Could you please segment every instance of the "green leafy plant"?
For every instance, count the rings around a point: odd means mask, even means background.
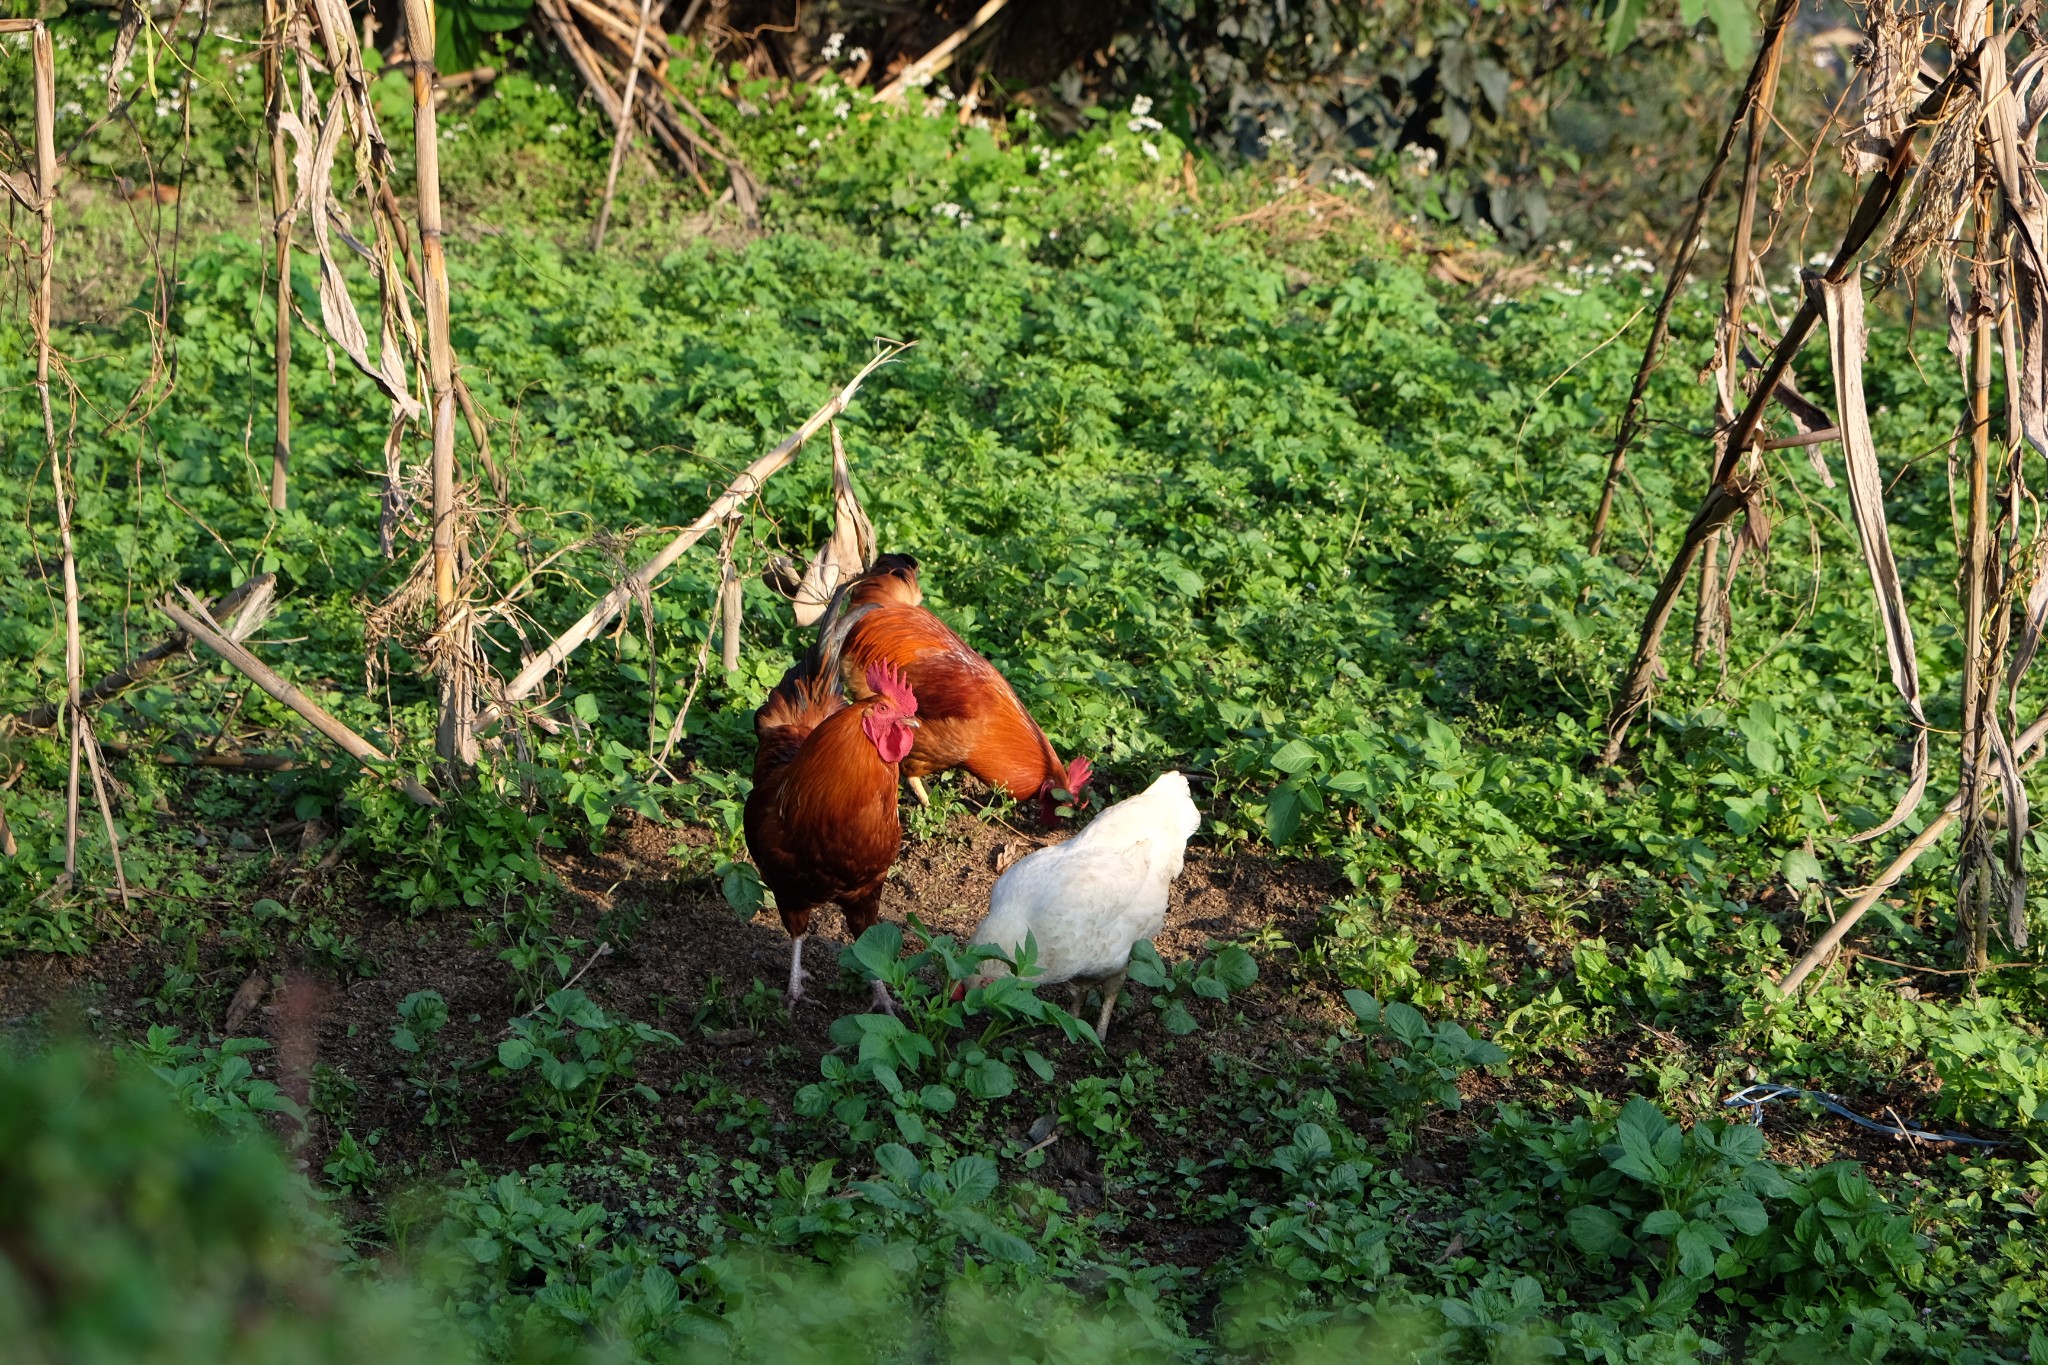
[[[575,1151],[621,1129],[633,1098],[651,1104],[659,1099],[652,1088],[638,1081],[635,1060],[646,1047],[678,1045],[674,1034],[610,1015],[578,989],[561,989],[548,996],[533,1013],[512,1020],[506,1028],[510,1035],[498,1045],[496,1073],[521,1079],[520,1104],[526,1119],[511,1135],[511,1141],[538,1134],[558,1149]]]
[[[1257,961],[1241,947],[1209,942],[1210,955],[1197,962],[1164,963],[1149,940],[1133,946],[1128,973],[1129,981],[1155,992],[1150,1003],[1161,1012],[1161,1022],[1171,1034],[1186,1035],[1201,1027],[1189,1006],[1195,1000],[1227,1001],[1234,992],[1245,990],[1258,979]]]
[[[415,1098],[423,1103],[421,1120],[431,1128],[461,1122],[463,1110],[463,1094],[458,1065],[449,1057],[443,1033],[450,1020],[445,999],[436,991],[428,990],[410,993],[398,1005],[399,1023],[391,1029],[390,1042],[394,1049],[404,1054],[406,1075],[414,1090]]]
[[[555,924],[560,911],[554,899],[522,893],[508,898],[498,919],[476,921],[473,938],[481,946],[502,942],[505,946],[497,952],[498,960],[505,963],[512,974],[518,1003],[531,1009],[569,980],[577,966],[576,955],[587,946],[586,939],[556,933]]]
[[[856,1049],[853,1061],[831,1053],[820,1060],[821,1081],[804,1087],[795,1098],[799,1115],[835,1118],[856,1142],[870,1141],[883,1131],[879,1119],[872,1116],[871,1089],[879,1089],[893,1127],[909,1143],[931,1141],[929,1120],[953,1112],[963,1094],[979,1102],[1001,1099],[1016,1090],[1020,1065],[1045,1082],[1053,1079],[1053,1064],[1037,1049],[1015,1041],[1022,1032],[1042,1025],[1057,1028],[1069,1041],[1095,1043],[1092,1029],[1057,1006],[1036,997],[1030,979],[1035,973],[1036,940],[1028,938],[1009,974],[969,987],[981,964],[1004,956],[986,944],[959,948],[950,936],[929,934],[913,917],[910,924],[926,943],[915,955],[903,956],[903,930],[886,922],[871,927],[842,954],[842,966],[857,975],[887,985],[900,1013],[845,1015],[833,1023],[830,1038],[842,1048]]]
[[[269,1051],[270,1044],[258,1038],[231,1038],[217,1045],[182,1042],[177,1026],[155,1025],[149,1029],[145,1040],[132,1046],[129,1053],[164,1081],[187,1111],[208,1120],[225,1132],[244,1134],[267,1132],[266,1115],[281,1115],[294,1119],[302,1118],[300,1107],[271,1080],[257,1075],[251,1058]]]
[[[1432,1105],[1453,1111],[1463,1107],[1457,1079],[1470,1069],[1506,1062],[1508,1054],[1495,1044],[1471,1036],[1459,1025],[1446,1019],[1432,1026],[1419,1010],[1398,1001],[1382,1005],[1375,997],[1356,989],[1344,991],[1344,998],[1360,1024],[1367,1043],[1366,1054],[1353,1084],[1388,1115],[1396,1141],[1402,1144],[1412,1143],[1414,1128]]]

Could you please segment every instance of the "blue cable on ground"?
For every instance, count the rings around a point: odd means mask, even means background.
[[[1847,1108],[1838,1096],[1802,1088],[1770,1084],[1752,1084],[1723,1100],[1724,1108],[1743,1106],[1751,1110],[1751,1123],[1762,1126],[1764,1104],[1773,1100],[1791,1097],[1813,1099],[1829,1111],[1865,1128],[1892,1136],[1910,1138],[1921,1141],[1984,1147],[2004,1146],[2003,1141],[1980,1138],[1953,1132],[1936,1133],[1869,1118]]]

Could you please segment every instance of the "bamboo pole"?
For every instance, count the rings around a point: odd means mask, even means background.
[[[31,330],[36,351],[35,384],[39,398],[59,532],[65,620],[66,723],[69,729],[69,765],[67,774],[64,877],[67,884],[76,874],[81,752],[78,723],[81,714],[82,666],[79,603],[67,454],[57,437],[50,386],[52,363],[51,327],[54,281],[56,148],[54,54],[47,26],[32,20],[10,29],[29,32],[31,49],[36,212],[39,226],[39,242],[30,307]]]
[[[631,57],[621,103],[621,113],[615,134],[601,207],[593,230],[592,251],[601,250],[608,225],[621,163],[630,138],[632,110],[640,75],[640,70],[651,9],[651,0],[641,0],[639,23],[635,29]]]
[[[461,768],[473,764],[472,707],[473,678],[469,667],[469,622],[457,598],[459,566],[459,514],[454,447],[455,398],[438,156],[438,131],[434,92],[434,22],[430,0],[405,0],[406,40],[412,73],[416,159],[415,174],[431,390],[432,559],[436,609],[436,634],[442,641],[436,661],[440,679],[440,713],[436,734],[436,751],[442,761]]]
[[[691,546],[752,498],[771,476],[787,465],[810,438],[848,407],[868,375],[916,344],[891,342],[791,436],[743,470],[705,512],[596,603],[582,617],[533,658],[508,682],[499,698],[482,709],[475,722],[480,732],[537,689],[544,678],[651,586]]]
[[[165,598],[157,605],[175,625],[206,646],[276,700],[293,710],[340,748],[367,767],[391,762],[387,756],[329,714],[296,686],[290,684],[241,645],[229,639],[214,626]],[[442,803],[422,787],[411,774],[400,771],[398,780],[406,792],[417,804],[439,807]]]
[[[272,512],[283,513],[287,507],[287,486],[291,439],[290,374],[291,348],[291,259],[296,197],[292,191],[285,131],[282,122],[285,105],[284,54],[289,11],[280,0],[265,0],[265,42],[263,65],[266,122],[270,135],[270,164],[276,280],[276,309],[274,349],[275,387],[275,428],[269,499]]]
[[[1767,71],[1773,69],[1798,0],[1777,0],[1757,57],[1717,151],[1697,195],[1690,218],[1675,245],[1664,292],[1655,315],[1650,337],[1616,430],[1616,439],[1589,540],[1588,554],[1599,555],[1630,445],[1639,429],[1640,410],[1651,378],[1661,363],[1661,352],[1668,337],[1671,310],[1689,275],[1701,241],[1705,219],[1745,117],[1756,104]]]

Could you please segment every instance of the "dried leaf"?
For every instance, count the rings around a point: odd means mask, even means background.
[[[1845,168],[1854,175],[1874,174],[1883,168],[1905,127],[1916,99],[1915,82],[1925,41],[1920,15],[1895,0],[1872,0],[1864,18],[1868,46],[1863,70],[1864,104],[1862,119],[1846,140],[1844,150]]]
[[[1862,375],[1867,338],[1861,282],[1854,276],[1838,283],[1819,282],[1827,317],[1838,412],[1851,503],[1884,634],[1892,681],[1905,701],[1915,729],[1908,787],[1891,816],[1878,826],[1853,837],[1856,842],[1872,840],[1902,823],[1918,806],[1929,776],[1929,744],[1911,625],[1893,551],[1884,506],[1884,488],[1870,427]]]
[[[408,420],[417,420],[425,409],[408,391],[404,359],[388,324],[383,330],[379,359],[373,363],[368,353],[368,335],[350,294],[344,273],[334,253],[331,217],[339,217],[328,190],[334,160],[346,122],[345,93],[337,90],[316,139],[310,137],[300,120],[288,114],[280,117],[280,126],[295,141],[298,185],[294,210],[309,221],[320,266],[319,292],[323,330],[359,370],[376,383]],[[344,229],[344,239],[361,251]]]
[[[853,489],[843,441],[835,422],[831,429],[833,451],[834,523],[830,538],[808,565],[794,601],[794,614],[799,625],[810,626],[822,618],[838,585],[863,573],[876,556],[875,532]]]

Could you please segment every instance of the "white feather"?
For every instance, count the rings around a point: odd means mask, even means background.
[[[1186,841],[1199,829],[1200,817],[1183,774],[1169,770],[1141,794],[1107,808],[1070,840],[1035,852],[1011,867],[995,884],[988,913],[971,940],[996,946],[1014,958],[1030,934],[1035,940],[1041,982],[1098,981],[1124,971],[1135,943],[1153,938],[1164,926],[1170,886],[1183,868]],[[982,979],[1007,973],[1007,966],[992,962],[983,969]]]

